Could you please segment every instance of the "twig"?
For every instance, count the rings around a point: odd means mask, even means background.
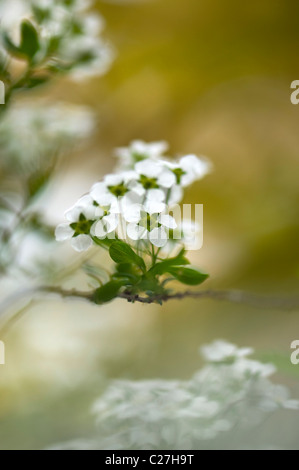
[[[10,330],[27,312],[32,306],[35,302],[31,299],[28,304],[23,307],[22,309],[15,313],[6,321],[2,327],[0,327],[0,333],[2,340],[4,337]]]
[[[231,303],[244,304],[258,308],[281,309],[287,310],[299,308],[299,297],[279,297],[260,295],[242,291],[234,290],[204,290],[202,291],[187,291],[170,294],[160,294],[147,297],[136,295],[126,292],[122,292],[117,295],[118,298],[126,300],[131,303],[136,302],[147,304],[158,303],[173,300],[181,300],[186,298],[203,299],[207,299],[219,301],[226,301]],[[81,292],[74,289],[72,290],[65,290],[59,287],[44,287],[39,287],[38,291],[56,294],[64,298],[75,298],[85,300],[92,301],[93,297],[93,292]]]
[[[127,292],[121,292],[116,297],[132,303],[138,302],[144,304],[161,303],[172,300],[180,300],[188,298],[199,299],[208,299],[218,301],[225,301],[236,304],[241,304],[251,306],[257,308],[285,310],[292,310],[299,309],[299,297],[279,297],[260,295],[242,291],[234,290],[205,290],[201,291],[187,291],[170,294],[162,294],[145,297],[138,295],[134,295]],[[63,298],[69,298],[80,299],[86,301],[93,302],[94,291],[85,292],[74,289],[70,290],[66,290],[58,286],[42,286],[34,288],[29,288],[8,297],[0,306],[0,316],[4,314],[11,307],[18,302],[27,298],[33,298],[36,294],[43,293],[56,294]],[[4,326],[6,331],[14,322],[15,315],[13,315]],[[31,304],[31,302],[16,314],[16,320],[24,313]]]
[[[130,302],[138,302],[148,304],[159,302],[165,302],[171,300],[181,300],[186,298],[203,299],[209,299],[219,301],[225,301],[233,303],[244,304],[258,308],[289,309],[294,309],[299,308],[299,297],[285,298],[260,295],[250,293],[236,290],[224,290],[220,291],[214,290],[206,290],[202,291],[187,291],[170,294],[165,294],[148,297],[142,297],[138,295],[132,295],[128,293],[119,293],[117,297],[125,299]]]

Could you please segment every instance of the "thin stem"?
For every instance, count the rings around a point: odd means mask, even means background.
[[[199,300],[209,299],[216,301],[226,301],[235,304],[242,304],[257,308],[287,310],[295,310],[299,309],[299,297],[279,297],[265,296],[242,291],[230,290],[224,290],[220,291],[214,290],[204,290],[202,291],[191,291],[179,292],[172,294],[162,294],[145,297],[138,295],[134,295],[127,292],[122,292],[117,295],[117,298],[126,300],[131,303],[137,302],[144,304],[162,303],[171,300],[181,300],[187,298],[191,298]],[[78,299],[85,301],[93,302],[94,291],[85,292],[74,289],[70,290],[66,290],[57,286],[42,286],[35,288],[30,288],[11,296],[0,305],[0,317],[10,308],[19,301],[30,298],[31,302],[24,308],[8,319],[0,332],[7,331],[14,323],[20,317],[25,313],[32,304],[35,294],[42,293],[56,294],[63,298]]]
[[[201,299],[209,299],[217,301],[226,301],[231,303],[248,305],[258,308],[264,308],[290,310],[299,308],[299,296],[288,297],[268,296],[235,290],[211,290],[193,291],[186,291],[169,294],[166,293],[154,295],[149,297],[145,297],[138,295],[134,295],[126,292],[122,292],[117,295],[118,298],[127,300],[129,302],[137,302],[146,304],[150,304],[160,302],[165,302],[171,300],[181,300],[186,298]],[[35,288],[27,289],[11,296],[0,306],[0,313],[3,312],[15,303],[27,297],[31,297],[39,293],[47,293],[56,294],[64,298],[75,298],[89,301],[93,300],[94,291],[85,292],[74,289],[70,290],[66,290],[58,286],[41,286]]]

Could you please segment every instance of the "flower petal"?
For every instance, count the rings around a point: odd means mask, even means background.
[[[161,165],[157,162],[148,159],[139,162],[135,165],[135,169],[140,175],[144,175],[150,178],[155,178],[159,176],[162,170],[162,169]]]
[[[119,218],[118,214],[111,214],[109,215],[104,217],[103,220],[105,224],[107,234],[112,232],[117,228],[119,220]]]
[[[149,239],[151,243],[157,247],[163,247],[166,245],[168,238],[166,230],[162,227],[158,228],[156,228],[149,232]]]
[[[147,237],[147,232],[145,228],[133,223],[129,223],[127,227],[127,234],[131,239],[136,241]]]
[[[65,223],[63,224],[58,225],[55,231],[55,236],[57,241],[64,241],[69,239],[73,237],[74,231],[70,226],[70,225]]]
[[[136,224],[140,221],[141,217],[141,211],[142,207],[141,204],[133,204],[130,206],[128,206],[124,208],[123,213],[124,218],[127,222]]]
[[[121,184],[123,181],[121,175],[122,174],[109,174],[105,176],[104,181],[106,186],[113,186]]]
[[[146,202],[144,205],[144,209],[147,213],[151,215],[155,213],[160,213],[165,211],[166,210],[166,206],[164,203],[160,202],[150,201],[146,201]]]
[[[159,220],[162,225],[166,227],[171,229],[175,229],[177,226],[175,219],[171,216],[167,214],[162,214],[159,216]]]
[[[85,251],[89,249],[92,245],[92,239],[87,235],[83,234],[76,237],[73,237],[71,240],[71,244],[74,249],[79,252]]]
[[[101,182],[97,183],[95,183],[92,187],[90,193],[91,197],[95,200],[98,201],[98,198],[102,198],[100,197],[107,192],[107,187],[105,183]]]
[[[166,188],[171,188],[176,182],[176,178],[173,172],[166,168],[161,172],[161,173],[158,178],[158,184]]]
[[[163,190],[159,189],[149,189],[146,194],[146,197],[148,201],[160,202],[164,202],[165,200],[165,193]]]
[[[168,203],[169,205],[173,205],[177,204],[181,202],[183,198],[183,190],[181,186],[177,185],[176,185],[171,188],[170,194],[168,199]]]
[[[65,218],[70,222],[77,222],[79,219],[80,215],[82,212],[83,208],[79,206],[75,205],[74,206],[65,212]]]

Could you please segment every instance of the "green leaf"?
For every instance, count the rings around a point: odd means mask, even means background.
[[[19,47],[18,47],[14,44],[6,33],[3,33],[2,37],[3,41],[3,43],[6,49],[12,56],[20,58],[22,55],[22,53]]]
[[[116,266],[116,270],[117,272],[113,275],[114,279],[116,277],[120,277],[124,278],[127,277],[129,281],[130,280],[129,284],[136,284],[140,279],[140,272],[136,266],[131,263],[121,263]]]
[[[85,263],[82,267],[83,271],[90,277],[97,280],[101,285],[103,283],[101,282],[103,279],[107,281],[109,278],[107,273],[105,270],[98,266],[87,264],[89,263]]]
[[[120,263],[132,263],[140,268],[144,271],[146,268],[144,260],[134,252],[132,248],[129,245],[122,241],[115,241],[111,246],[109,250],[110,256],[112,260],[119,264]]]
[[[41,86],[47,83],[50,79],[50,77],[48,76],[38,76],[34,77],[31,77],[26,84],[27,88],[31,88],[31,89],[36,87]]]
[[[107,238],[101,239],[95,236],[93,236],[91,237],[94,243],[99,246],[106,249],[110,248],[110,247],[115,241],[115,239],[113,238],[111,239]]]
[[[92,301],[97,304],[101,304],[109,302],[117,297],[117,295],[120,289],[123,285],[126,285],[126,280],[113,280],[115,281],[110,281],[96,290],[93,296]]]
[[[140,292],[144,292],[149,296],[164,294],[166,293],[166,291],[156,278],[148,278],[144,277],[137,285],[136,287]]]
[[[44,189],[48,182],[52,174],[54,169],[54,165],[53,165],[42,172],[33,174],[28,178],[27,183],[27,187],[29,195],[31,199],[33,198],[37,195]]]
[[[195,268],[188,267],[182,266],[176,266],[168,269],[168,272],[176,279],[184,284],[191,285],[198,285],[204,282],[209,276],[209,275],[201,272]]]
[[[154,275],[161,275],[165,273],[169,272],[169,268],[173,266],[177,266],[186,265],[190,264],[190,263],[184,255],[185,255],[185,251],[184,249],[180,251],[180,252],[176,257],[170,258],[167,259],[160,262],[159,262],[149,270],[149,274],[150,273]]]
[[[32,59],[38,51],[40,47],[38,33],[33,24],[28,20],[24,20],[21,24],[21,39],[20,50],[23,54]]]

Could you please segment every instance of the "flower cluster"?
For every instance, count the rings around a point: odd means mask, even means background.
[[[108,238],[113,239],[128,237],[130,242],[137,243],[138,247],[145,249],[152,245],[161,249],[166,245],[173,232],[178,229],[175,219],[169,213],[173,205],[181,202],[184,188],[207,174],[210,170],[210,163],[206,160],[193,155],[184,156],[177,161],[161,157],[167,147],[164,142],[147,144],[141,141],[134,141],[129,148],[118,149],[117,154],[123,163],[124,169],[112,174],[106,175],[102,181],[94,184],[89,194],[81,198],[66,214],[68,222],[59,226],[56,231],[56,237],[58,241],[70,239],[74,249],[81,251],[88,249],[96,239],[101,240]],[[187,231],[188,223],[184,221],[181,231]],[[177,239],[182,238],[177,234]]]
[[[119,380],[112,383],[94,405],[93,410],[97,423],[97,435],[89,440],[74,442],[60,448],[118,449],[201,449],[233,430],[245,431],[253,427],[270,413],[282,408],[295,410],[299,410],[299,401],[290,399],[288,389],[283,386],[274,384],[269,378],[275,371],[273,364],[266,364],[246,358],[253,351],[249,348],[239,348],[224,341],[216,341],[200,349],[208,364],[196,373],[189,381],[169,380],[143,380],[139,381]]]
[[[4,0],[0,8],[0,14],[3,19],[2,26],[1,69],[8,68],[8,58],[27,61],[30,65],[30,80],[26,77],[26,86],[31,88],[48,80],[53,73],[66,72],[71,78],[80,80],[90,76],[98,76],[106,72],[111,63],[113,56],[112,48],[99,37],[103,27],[103,21],[100,15],[87,12],[90,2],[86,0],[26,0],[11,2]]]
[[[46,106],[40,102],[36,104],[26,105],[14,105],[9,108],[1,120],[0,125],[0,168],[5,168],[6,172],[25,176],[34,171],[40,170],[44,166],[48,166],[53,156],[66,150],[73,145],[78,143],[91,135],[94,129],[95,123],[94,115],[88,108],[64,103],[58,103],[50,106]],[[15,128],[18,133],[17,138],[15,138]]]
[[[129,148],[118,149],[118,158],[123,159],[123,168],[114,173],[106,175],[103,180],[94,184],[88,194],[84,195],[65,214],[67,221],[56,228],[56,241],[70,240],[71,246],[78,252],[84,251],[95,245],[109,250],[110,257],[116,263],[114,272],[111,276],[109,282],[105,284],[99,279],[100,288],[95,291],[91,299],[95,303],[99,304],[111,301],[121,292],[127,294],[133,299],[141,293],[145,293],[151,301],[161,303],[170,291],[165,284],[174,279],[186,285],[199,285],[207,279],[208,275],[191,266],[185,255],[191,231],[198,229],[198,224],[189,220],[176,221],[174,214],[176,206],[182,199],[185,187],[206,175],[211,170],[208,160],[192,155],[186,155],[176,161],[162,156],[167,146],[164,142],[147,144],[141,141],[134,141]],[[175,251],[175,256],[170,256]]]

